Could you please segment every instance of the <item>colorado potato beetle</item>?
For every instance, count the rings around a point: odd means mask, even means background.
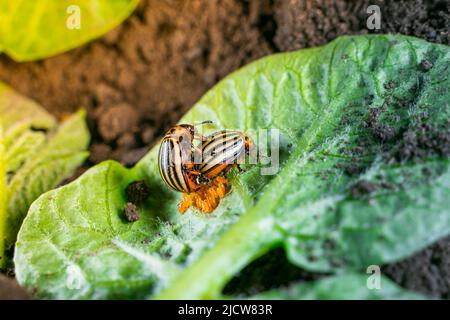
[[[201,147],[202,162],[196,168],[203,176],[209,179],[213,178],[222,173],[226,173],[231,167],[238,164],[240,160],[254,148],[254,145],[250,137],[239,131],[224,130],[215,133],[205,138],[206,140]]]
[[[180,124],[169,129],[165,135],[160,146],[158,158],[158,166],[161,177],[166,185],[172,189],[180,192],[189,193],[199,189],[199,184],[197,181],[199,174],[194,168],[193,154],[194,150],[192,145],[194,138],[204,140],[203,136],[197,133],[195,126],[187,124]],[[205,121],[199,124],[209,123],[209,121]]]

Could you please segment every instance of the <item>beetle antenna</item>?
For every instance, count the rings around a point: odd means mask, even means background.
[[[207,140],[206,139],[203,135],[198,133],[196,128],[194,134],[195,139],[197,139],[203,142]],[[211,124],[214,122],[210,120],[206,120],[199,123],[194,124],[193,127],[199,126],[205,124]]]
[[[206,121],[203,121],[199,123],[194,124],[194,128],[196,126],[207,124],[213,124],[213,121],[209,120],[204,120]]]

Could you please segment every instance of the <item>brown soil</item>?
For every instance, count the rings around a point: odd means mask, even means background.
[[[278,26],[274,42],[280,51],[292,50],[324,44],[343,34],[361,34],[374,32],[381,33],[398,33],[420,37],[432,42],[450,44],[450,39],[448,22],[450,18],[450,3],[446,0],[360,0],[356,1],[336,0],[314,0],[310,1],[300,0],[277,1],[276,19]],[[368,31],[366,25],[368,15],[366,11],[367,7],[374,4],[379,5],[381,12],[381,30]]]
[[[124,215],[125,219],[129,222],[134,222],[140,219],[140,218],[137,207],[136,205],[130,202],[129,201],[126,205],[126,206],[124,209]]]
[[[127,199],[128,201],[137,205],[141,205],[149,196],[150,195],[148,187],[144,181],[140,180],[132,183],[128,185],[126,191]]]
[[[36,100],[56,115],[62,116],[83,106],[88,110],[88,121],[92,133],[91,156],[85,167],[112,158],[130,166],[143,156],[155,140],[187,110],[209,88],[231,71],[257,58],[274,52],[292,50],[324,44],[340,35],[369,33],[366,26],[368,4],[379,4],[382,14],[381,33],[400,33],[417,36],[433,42],[450,44],[449,28],[450,14],[449,2],[445,0],[386,0],[382,1],[310,0],[141,0],[139,7],[127,21],[105,36],[85,46],[43,61],[19,64],[4,56],[0,56],[0,78],[20,92]],[[406,287],[442,297],[449,297],[448,275],[450,268],[448,263],[450,239],[447,239],[406,261],[386,269],[387,274]],[[422,68],[431,68],[425,61]]]
[[[16,282],[9,278],[0,274],[0,300],[26,300],[31,298],[29,294],[22,288]]]
[[[403,261],[387,266],[382,269],[383,273],[387,274],[396,282],[402,286],[437,298],[450,299],[450,237],[446,237],[419,253]]]

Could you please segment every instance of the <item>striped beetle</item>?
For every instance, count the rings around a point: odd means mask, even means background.
[[[201,173],[203,177],[210,179],[215,177],[222,173],[226,173],[231,167],[238,164],[254,147],[252,140],[246,135],[240,131],[224,130],[212,134],[204,139],[206,140],[201,147],[202,163],[196,166],[197,170]]]
[[[159,171],[162,179],[167,186],[176,191],[188,193],[198,190],[200,186],[198,179],[200,173],[195,170],[193,159],[193,148],[192,144],[194,139],[206,140],[203,136],[197,133],[194,125],[185,124],[181,124],[173,127],[166,132],[159,149],[158,162]],[[199,124],[211,123],[209,121],[205,121]]]

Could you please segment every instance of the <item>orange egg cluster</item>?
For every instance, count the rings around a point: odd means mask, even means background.
[[[183,193],[182,199],[179,205],[178,204],[178,209],[181,214],[184,214],[187,209],[191,207],[195,208],[205,213],[210,213],[216,209],[219,204],[221,199],[225,197],[225,196],[229,190],[229,184],[228,180],[224,177],[218,176],[211,181],[209,185],[202,185],[200,189],[194,192],[188,193]]]

